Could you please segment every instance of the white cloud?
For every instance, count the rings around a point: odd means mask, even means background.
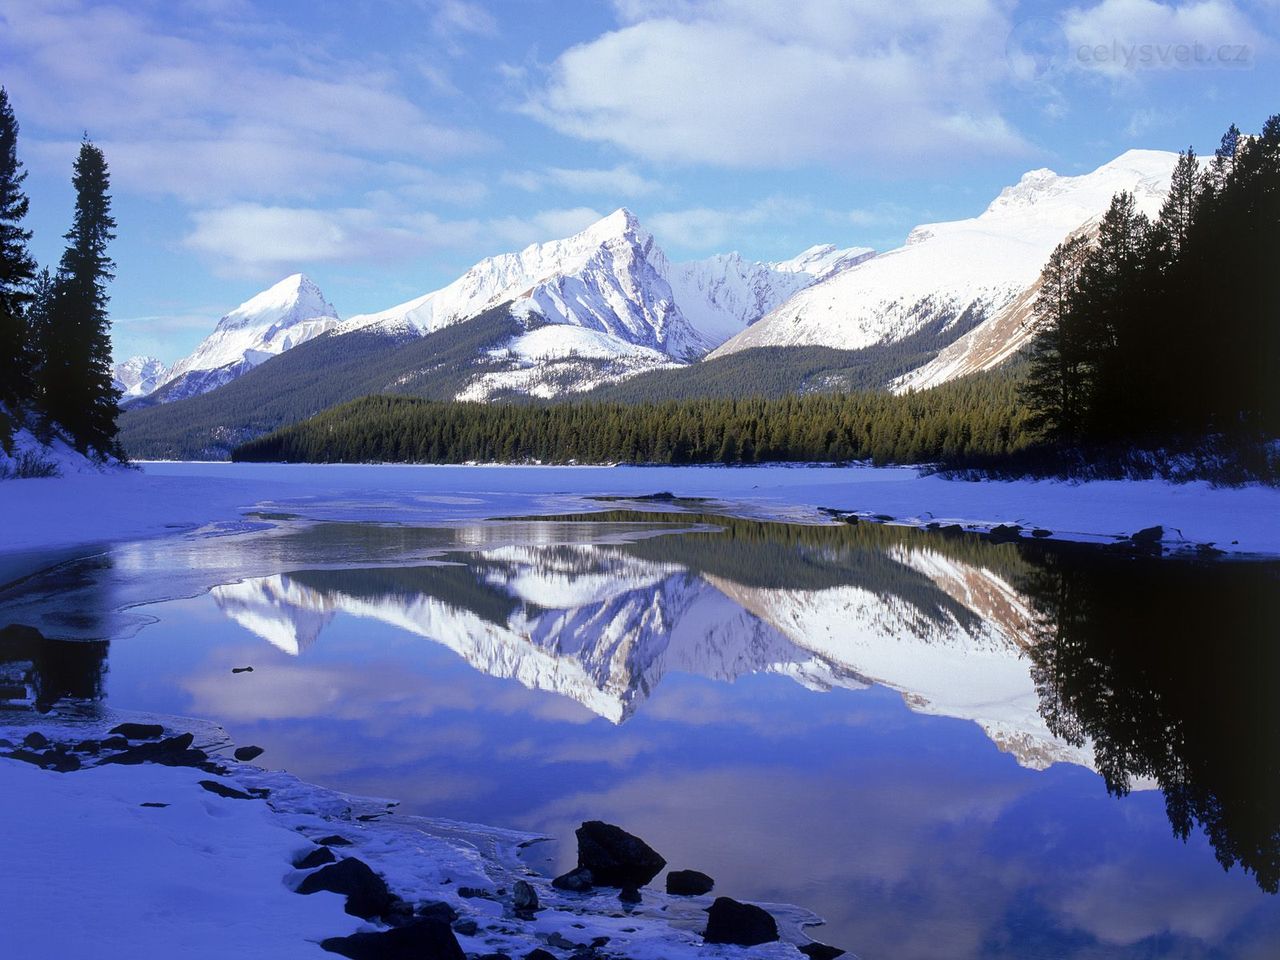
[[[554,209],[540,212],[528,217],[507,217],[490,221],[488,231],[497,239],[514,246],[525,246],[529,244],[570,236],[581,231],[594,222],[602,218],[603,214],[590,207],[576,207],[565,209]]]
[[[679,249],[702,251],[721,249],[749,238],[752,231],[764,228],[773,231],[782,226],[794,223],[814,211],[809,201],[772,197],[746,207],[734,208],[697,207],[653,214],[645,218],[646,224],[650,227],[661,244]]]
[[[573,235],[603,216],[589,207],[544,210],[525,217],[449,220],[430,213],[407,211],[388,201],[368,207],[330,210],[240,203],[195,212],[191,231],[183,238],[183,245],[207,258],[221,275],[266,281],[314,263],[409,260],[435,250],[477,250],[476,259],[543,241]]]
[[[1243,10],[1228,0],[1196,0],[1180,3],[1162,3],[1155,0],[1103,0],[1093,6],[1072,8],[1063,15],[1063,26],[1068,42],[1068,62],[1073,69],[1093,71],[1117,79],[1136,76],[1140,71],[1203,68],[1238,68],[1250,66],[1264,40]]]
[[[661,185],[657,181],[644,177],[629,166],[621,165],[606,169],[552,167],[541,171],[522,171],[503,173],[502,182],[529,192],[538,192],[549,188],[608,196],[631,197],[651,194],[659,190]]]
[[[28,149],[40,149],[40,142],[77,138],[83,124],[107,152],[117,181],[128,188],[175,196],[187,202],[253,198],[299,198],[337,190],[390,157],[413,163],[455,157],[488,148],[486,136],[437,120],[397,88],[394,77],[361,64],[322,54],[309,44],[283,42],[279,36],[247,43],[243,34],[203,22],[200,32],[148,19],[143,5],[125,8],[71,1],[11,0],[0,19],[0,61],[5,62],[5,81],[23,116]]]
[[[873,0],[857,4],[831,0],[788,6],[764,0],[710,0],[679,2],[632,0],[617,5],[626,26],[566,51],[551,66],[545,84],[522,109],[556,129],[581,138],[612,143],[636,155],[661,160],[759,168],[868,160],[898,166],[931,157],[953,162],[956,153],[1005,154],[1025,147],[996,107],[996,87],[1007,78],[1003,43],[1009,32],[1009,3],[998,0],[964,0],[950,5],[944,16],[927,0]]]

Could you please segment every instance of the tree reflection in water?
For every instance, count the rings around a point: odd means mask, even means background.
[[[1125,795],[1139,778],[1153,780],[1164,793],[1169,821],[1184,841],[1199,823],[1225,870],[1237,863],[1272,894],[1280,887],[1280,654],[1280,567],[1274,564],[1195,562],[1137,558],[1082,549],[1045,551],[1038,570],[1022,585],[1037,606],[1039,636],[1030,653],[1043,715],[1053,734],[1077,744],[1093,742],[1097,767],[1112,794]]]

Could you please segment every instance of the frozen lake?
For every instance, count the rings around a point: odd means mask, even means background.
[[[202,717],[222,724],[236,741],[265,747],[260,763],[345,792],[400,799],[402,810],[569,838],[582,819],[607,819],[645,838],[676,868],[698,868],[717,878],[716,892],[744,899],[799,904],[827,920],[813,935],[864,957],[1267,957],[1279,951],[1280,726],[1275,709],[1280,678],[1280,564],[1160,559],[1072,544],[1011,542],[874,524],[818,525],[759,520],[761,516],[814,519],[813,505],[857,506],[818,469],[775,472],[805,496],[760,491],[749,471],[715,471],[746,505],[691,500],[589,500],[581,476],[599,477],[595,492],[632,495],[670,489],[673,471],[630,471],[617,491],[609,471],[579,471],[574,491],[536,471],[453,472],[476,481],[417,492],[398,475],[353,467],[365,485],[268,485],[252,513],[168,536],[106,539],[97,547],[10,551],[5,562],[27,575],[0,592],[0,624],[25,623],[66,642],[3,663],[11,722],[36,709],[71,718],[110,709]],[[541,861],[548,874],[572,866],[571,843]]]

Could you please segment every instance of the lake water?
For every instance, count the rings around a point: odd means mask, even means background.
[[[0,591],[0,623],[29,623],[58,641],[0,664],[11,718],[33,707],[71,717],[109,707],[215,719],[239,742],[264,746],[261,763],[346,792],[400,799],[404,811],[512,827],[567,838],[583,819],[611,820],[646,839],[676,868],[698,868],[716,877],[718,894],[809,907],[828,921],[814,935],[866,958],[1269,957],[1280,955],[1280,590],[1280,564],[1158,559],[1042,543],[995,544],[976,537],[871,525],[809,526],[724,518],[693,502],[641,513],[620,502],[604,514],[416,526],[303,521],[282,513],[179,537],[106,545]],[[547,871],[570,866],[571,844],[563,844]]]

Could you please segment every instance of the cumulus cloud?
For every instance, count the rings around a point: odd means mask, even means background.
[[[1004,54],[1011,4],[1000,0],[970,0],[950,5],[944,17],[927,0],[873,0],[855,5],[839,0],[787,5],[759,0],[629,0],[616,5],[623,27],[565,51],[550,67],[545,82],[524,105],[524,111],[565,134],[614,144],[635,155],[657,160],[761,168],[859,160],[901,165],[920,155],[953,158],[957,149],[978,156],[1023,151],[1025,144],[997,107],[996,88],[1007,77]]]

